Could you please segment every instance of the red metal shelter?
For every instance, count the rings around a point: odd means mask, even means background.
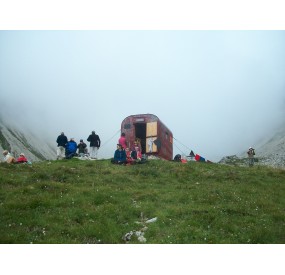
[[[124,119],[121,124],[121,133],[125,133],[126,138],[127,142],[127,146],[132,149],[133,146],[136,139],[139,139],[140,141],[142,153],[148,155],[152,155],[168,160],[173,160],[173,135],[171,131],[162,123],[158,117],[152,114],[139,114],[129,116]]]

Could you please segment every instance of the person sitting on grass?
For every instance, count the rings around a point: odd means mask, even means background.
[[[5,162],[10,163],[15,163],[13,164],[17,163],[16,159],[7,151],[9,150],[4,150],[3,152],[4,160]]]
[[[112,160],[111,158],[111,163],[116,164],[127,164],[127,158],[125,150],[123,150],[123,148],[121,144],[117,144],[117,149],[114,154],[114,158]]]
[[[75,142],[73,138],[72,137],[68,143],[67,142],[66,149],[66,159],[69,159],[75,156],[76,156],[77,147],[77,143]]]
[[[80,142],[77,146],[78,150],[78,154],[81,158],[82,157],[88,154],[88,151],[87,146],[83,141],[83,139],[80,139]]]
[[[127,144],[126,140],[125,133],[122,133],[121,136],[118,141],[118,144],[121,144],[124,150],[127,148]]]
[[[146,158],[145,160],[142,156],[142,154],[139,146],[135,146],[131,153],[131,158],[133,159],[135,163],[142,164],[146,162]]]
[[[25,153],[21,153],[17,159],[17,162],[20,163],[27,163],[28,161],[24,154]]]
[[[127,164],[131,165],[129,164],[134,164],[135,162],[136,161],[132,158],[130,149],[127,147],[125,150],[126,154],[127,162]]]

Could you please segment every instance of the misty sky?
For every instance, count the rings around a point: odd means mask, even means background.
[[[175,139],[174,154],[181,153],[189,154],[189,148],[207,159],[215,161],[226,155],[237,154],[259,143],[261,139],[270,135],[284,122],[285,98],[285,31],[279,31],[135,31],[107,31],[0,31],[0,89],[1,113],[38,131],[48,130],[48,134],[41,137],[52,141],[56,147],[55,139],[63,130],[68,138],[74,137],[78,141],[81,137],[85,141],[93,129],[99,134],[103,145],[99,152],[99,157],[106,158],[112,157],[119,135],[118,131],[124,118],[130,115],[150,113],[157,115],[172,131]]]

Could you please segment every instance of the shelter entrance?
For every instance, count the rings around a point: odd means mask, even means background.
[[[142,154],[148,153],[154,153],[158,152],[158,149],[156,144],[157,136],[157,122],[152,122],[148,123],[138,123],[134,124],[135,128],[135,138],[139,138],[141,142]]]
[[[135,125],[134,123],[135,129],[135,138],[139,138],[141,142],[141,146],[142,154],[145,154],[146,152],[146,124],[144,123],[136,123]]]

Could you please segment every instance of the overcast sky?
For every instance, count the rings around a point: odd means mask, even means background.
[[[129,115],[151,113],[157,115],[172,131],[175,138],[174,153],[183,153],[188,154],[190,149],[209,160],[218,161],[221,157],[239,153],[256,144],[263,138],[277,129],[280,124],[284,122],[285,98],[285,31],[157,31],[153,30],[111,31],[0,31],[0,89],[1,111],[9,114],[13,120],[21,121],[29,127],[48,130],[50,136],[42,137],[54,141],[60,132],[64,131],[68,138],[74,137],[77,141],[81,138],[86,139],[93,129],[99,134],[103,145],[98,157],[110,158],[115,149],[122,120]]]

